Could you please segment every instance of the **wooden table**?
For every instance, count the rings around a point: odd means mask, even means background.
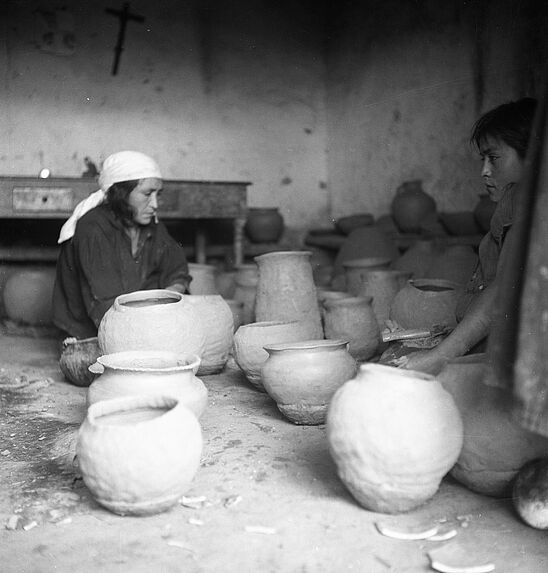
[[[234,223],[234,237],[233,242],[235,264],[243,264],[243,232],[247,211],[247,187],[250,182],[163,180],[163,192],[159,201],[159,217],[166,220],[192,219],[196,220],[213,219],[232,219]],[[76,204],[99,188],[94,178],[49,178],[43,179],[35,177],[0,177],[0,219],[31,219],[35,220],[58,219],[63,220],[68,218]],[[56,258],[58,250],[56,246],[46,247],[0,247],[0,260],[35,260],[41,252],[40,259]],[[199,225],[195,237],[196,259],[198,263],[206,263],[206,238]]]

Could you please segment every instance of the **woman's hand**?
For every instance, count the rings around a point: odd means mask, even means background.
[[[448,358],[443,355],[434,348],[430,350],[417,351],[403,357],[399,361],[398,366],[405,369],[418,371],[433,375],[437,375],[441,371],[448,361]]]
[[[183,294],[187,293],[187,286],[181,283],[175,283],[164,288],[167,290],[169,290],[177,292]]]

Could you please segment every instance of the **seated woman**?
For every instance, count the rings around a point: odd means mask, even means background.
[[[162,189],[162,176],[155,161],[141,152],[123,151],[109,156],[105,161],[99,179],[101,189],[80,203],[62,229],[59,241],[62,245],[58,261],[53,297],[53,320],[55,325],[71,336],[78,338],[96,336],[99,323],[117,296],[134,291],[163,288],[185,293],[191,280],[183,248],[169,235],[165,226],[157,220],[158,197]]]
[[[433,349],[414,353],[407,356],[400,367],[437,374],[449,360],[467,353],[487,337],[494,313],[501,265],[504,265],[506,239],[511,232],[520,180],[524,175],[526,155],[536,108],[536,100],[528,97],[517,101],[504,104],[484,114],[473,127],[471,141],[479,151],[482,163],[481,173],[487,193],[497,205],[490,224],[490,229],[479,245],[479,262],[457,306],[457,317],[460,321],[454,330]]]

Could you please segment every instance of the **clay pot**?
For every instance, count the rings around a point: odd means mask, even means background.
[[[278,208],[270,207],[272,208],[249,208],[245,226],[245,231],[249,239],[255,243],[262,243],[277,242],[283,234],[284,226],[283,216],[279,213]]]
[[[296,424],[311,425],[322,424],[325,420],[328,404],[335,391],[345,382],[354,376],[357,368],[355,361],[348,352],[348,343],[344,340],[310,340],[300,342],[276,344],[264,346],[269,356],[262,368],[261,375],[265,390],[275,400],[280,411],[291,421]]]
[[[435,200],[422,189],[422,183],[419,179],[414,181],[404,182],[396,191],[396,195],[391,204],[391,212],[397,226],[402,232],[409,233],[416,233],[420,232],[422,222],[430,215],[436,211],[436,205]]]
[[[345,261],[343,264],[345,275],[346,290],[351,294],[357,296],[362,290],[362,284],[368,272],[372,270],[387,269],[391,262],[391,258],[375,257],[374,257]]]
[[[497,203],[491,200],[488,194],[479,194],[479,200],[473,211],[475,219],[481,230],[485,233],[489,232],[491,219],[493,214],[496,209]]]
[[[252,264],[244,264],[236,266],[234,300],[243,302],[243,325],[255,321],[255,308],[256,294],[258,279],[258,266],[254,263]]]
[[[189,273],[192,277],[192,280],[189,287],[189,291],[191,295],[201,295],[218,294],[216,280],[217,270],[214,265],[192,263],[188,263]]]
[[[232,312],[226,301],[219,295],[183,295],[184,302],[193,307],[200,321],[200,325],[205,335],[205,343],[198,372],[199,375],[209,375],[221,372],[226,364],[233,341],[234,325]]]
[[[399,231],[392,216],[388,214],[383,214],[376,220],[375,225],[381,230],[385,233],[389,235],[395,235],[399,234]]]
[[[424,278],[426,273],[441,250],[432,240],[417,240],[398,258],[391,263],[391,269],[411,272],[414,278]]]
[[[348,351],[356,360],[363,361],[368,359],[375,355],[380,343],[380,332],[375,315],[372,308],[372,297],[350,297],[348,298],[335,298],[324,301],[325,313],[324,323],[325,337],[329,339],[341,339],[348,340],[349,344]]]
[[[128,350],[154,350],[171,351],[177,354],[196,354],[202,358],[206,340],[205,330],[202,324],[203,319],[185,295],[171,291],[158,289],[156,290],[138,291],[118,296],[111,307],[105,314],[99,326],[98,339],[103,354],[111,354]]]
[[[87,402],[90,405],[102,400],[146,394],[174,396],[198,418],[202,415],[207,403],[208,392],[202,381],[194,376],[201,362],[198,356],[159,351],[140,351],[122,352],[98,357],[96,363],[90,366],[90,370],[98,376],[88,389]]]
[[[346,235],[350,234],[354,230],[361,227],[373,225],[374,223],[374,218],[372,214],[368,213],[362,213],[358,214],[342,217],[335,222],[335,226],[337,230]]]
[[[3,292],[3,300],[6,313],[9,318],[14,321],[31,325],[50,325],[52,321],[52,300],[55,277],[55,268],[51,267],[24,269],[13,272],[6,281]]]
[[[231,299],[225,299],[225,301],[228,305],[232,313],[233,319],[233,333],[244,323],[244,302]]]
[[[59,366],[67,381],[77,386],[86,387],[90,385],[95,378],[95,374],[91,372],[88,368],[91,364],[95,363],[98,357],[102,354],[97,337],[88,338],[79,340],[75,338],[71,337],[63,340],[61,355],[59,361]]]
[[[451,281],[461,285],[466,285],[470,279],[478,263],[478,257],[474,250],[471,246],[463,245],[456,245],[448,247],[434,258],[429,268],[426,272],[424,276],[428,278],[442,279]]]
[[[389,269],[379,269],[377,270],[370,270],[362,274],[359,289],[356,296],[368,297],[372,297],[372,308],[381,331],[385,327],[385,323],[389,318],[391,305],[396,295],[407,283],[411,276],[411,272]]]
[[[310,339],[310,329],[307,323],[297,322],[268,321],[247,324],[240,327],[235,334],[233,347],[235,361],[244,373],[251,384],[260,390],[264,391],[261,375],[261,367],[268,358],[268,354],[264,348],[265,346],[280,343],[301,341]]]
[[[462,417],[464,426],[464,443],[459,457],[451,471],[453,477],[473,491],[492,496],[510,496],[514,477],[525,463],[537,457],[548,455],[548,439],[524,429],[513,420],[511,412],[512,397],[505,389],[487,384],[488,377],[493,375],[492,368],[488,365],[484,354],[476,354],[455,359],[447,364],[437,377],[441,384],[453,397]]]
[[[276,251],[255,257],[259,270],[259,280],[257,286],[257,295],[255,309],[256,322],[271,321],[292,321],[296,320],[308,323],[314,338],[323,338],[321,319],[310,262],[311,252],[307,251]]]
[[[456,306],[459,289],[459,285],[450,281],[438,279],[415,279],[409,281],[397,294],[394,299],[390,311],[390,319],[394,321],[404,329],[431,329],[435,326],[447,326],[452,327],[456,326]]]
[[[397,513],[408,511],[423,504],[435,494],[444,475],[449,471],[459,455],[462,446],[463,434],[461,418],[452,398],[435,378],[426,374],[377,364],[366,364],[361,366],[356,377],[345,384],[336,392],[330,404],[327,419],[327,435],[330,452],[336,464],[339,477],[360,505],[372,512]]]
[[[89,407],[84,424],[79,428],[76,450],[79,466],[84,482],[97,502],[115,513],[122,515],[144,515],[162,512],[172,507],[189,488],[199,466],[202,447],[201,429],[196,417],[173,397],[143,395],[98,402]]]

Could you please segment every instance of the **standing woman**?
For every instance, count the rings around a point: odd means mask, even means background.
[[[158,197],[162,189],[162,177],[156,161],[144,154],[134,151],[123,151],[111,155],[105,160],[99,179],[100,189],[79,204],[61,230],[59,241],[61,245],[53,296],[53,323],[70,336],[81,338],[96,336],[100,321],[117,296],[138,290],[165,289],[186,293],[191,279],[183,249],[169,234],[166,228],[157,218]]]

